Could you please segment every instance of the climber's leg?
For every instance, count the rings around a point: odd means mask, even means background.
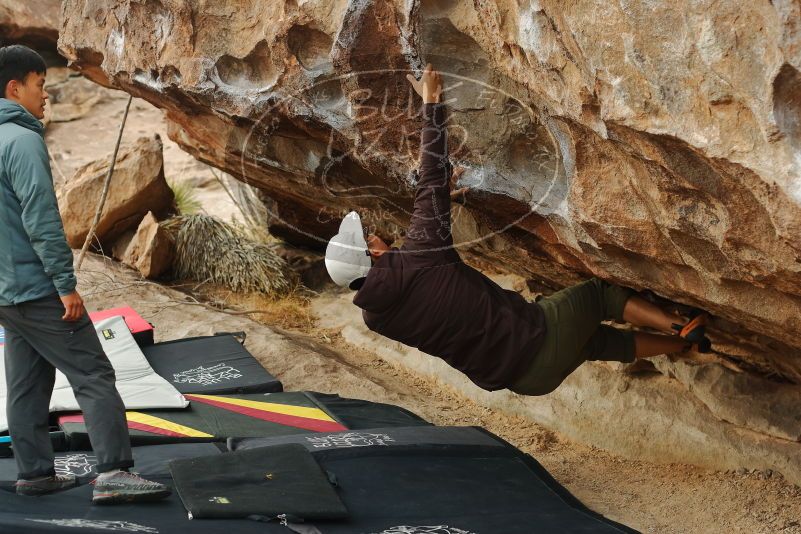
[[[673,332],[672,325],[677,324],[685,324],[686,320],[677,314],[668,312],[638,296],[634,295],[627,301],[623,310],[623,320],[634,325],[654,328],[668,333]]]
[[[598,328],[581,350],[582,357],[581,361],[616,361],[626,363],[631,363],[635,361],[636,349],[635,332],[630,330],[625,330],[602,324]]]
[[[546,329],[545,339],[528,370],[509,387],[512,391],[528,395],[542,395],[554,390],[572,372],[587,359],[586,345],[596,334],[602,321],[613,319],[621,322],[625,303],[634,294],[631,290],[595,278],[561,290],[537,302],[542,309],[545,317]],[[606,345],[605,359],[629,362],[634,360],[634,346],[632,333],[619,331],[609,327],[604,327],[616,332],[613,343]]]
[[[628,322],[637,326],[644,326],[654,328],[669,333],[678,334],[677,339],[673,341],[672,345],[694,345],[699,352],[710,352],[711,344],[705,333],[705,327],[708,317],[705,313],[698,311],[692,314],[689,321],[677,314],[668,312],[638,296],[634,295],[627,301],[623,310],[623,319]],[[640,344],[643,348],[638,357],[665,353],[665,351],[659,352],[660,348],[668,347],[672,343],[664,339],[660,340],[643,338]]]
[[[677,336],[672,336],[639,332],[634,334],[636,358],[645,358],[656,355],[676,353],[684,351],[688,346],[688,342]]]
[[[688,342],[676,336],[671,336],[624,330],[601,324],[582,350],[584,361],[619,361],[631,364],[637,358],[645,358],[651,356],[681,352],[689,346]]]

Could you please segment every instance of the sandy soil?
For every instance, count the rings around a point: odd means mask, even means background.
[[[286,304],[261,302],[266,312],[257,316],[260,322],[207,308],[161,286],[140,280],[129,270],[107,261],[91,258],[80,277],[90,310],[127,302],[138,308],[156,325],[160,339],[206,334],[222,327],[247,329],[254,341],[249,347],[264,365],[283,380],[288,389],[314,389],[399,404],[440,425],[481,425],[534,456],[565,486],[592,509],[644,532],[663,533],[701,532],[706,533],[801,533],[801,488],[764,473],[730,473],[710,472],[686,465],[658,465],[631,460],[570,441],[530,421],[486,409],[462,397],[459,393],[391,366],[372,353],[350,346],[335,332],[316,329],[301,298]],[[86,116],[73,122],[51,124],[47,137],[53,157],[66,177],[89,160],[110,155],[126,96],[110,94]],[[164,141],[167,176],[195,182],[206,210],[227,219],[236,212],[203,164],[195,162],[167,139],[160,111],[139,100],[133,106],[125,139],[160,132]],[[227,301],[233,307],[237,302],[253,308],[253,298],[232,298]]]

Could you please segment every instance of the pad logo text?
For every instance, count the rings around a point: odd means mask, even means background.
[[[185,384],[213,385],[225,381],[242,377],[241,371],[222,363],[209,367],[198,366],[199,367],[178,373],[173,374],[174,379],[173,382],[177,384]]]
[[[354,447],[377,446],[387,446],[389,442],[394,442],[393,438],[386,434],[380,434],[361,432],[348,432],[348,433],[325,435],[326,436],[309,436],[305,438],[316,448],[339,448]]]
[[[93,474],[95,466],[97,462],[95,456],[81,453],[69,454],[62,456],[57,456],[54,460],[54,466],[57,475],[72,475],[77,477],[86,476]]]
[[[94,520],[82,519],[51,519],[47,520],[39,519],[26,519],[29,521],[53,525],[61,527],[70,528],[90,529],[114,532],[126,532],[150,534],[159,534],[158,529],[125,521]]]

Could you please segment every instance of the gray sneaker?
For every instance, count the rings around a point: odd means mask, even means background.
[[[77,485],[77,478],[71,475],[56,475],[32,480],[19,479],[16,484],[16,491],[17,495],[34,496],[43,495],[57,491],[74,487]]]
[[[166,485],[146,480],[136,474],[123,471],[120,471],[108,477],[99,477],[91,483],[94,485],[92,504],[113,504],[125,502],[143,502],[160,500],[167,497],[171,494],[170,488]]]

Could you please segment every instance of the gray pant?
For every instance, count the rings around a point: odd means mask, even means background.
[[[11,306],[0,306],[0,323],[6,329],[5,368],[7,391],[7,415],[9,430],[20,479],[25,479],[54,474],[54,456],[48,431],[49,405],[57,369],[65,375],[73,389],[77,401],[83,413],[91,443],[98,461],[97,472],[125,468],[133,466],[124,405],[115,387],[115,373],[97,337],[91,322],[86,314],[77,322],[67,322],[61,319],[65,311],[58,294]]]

